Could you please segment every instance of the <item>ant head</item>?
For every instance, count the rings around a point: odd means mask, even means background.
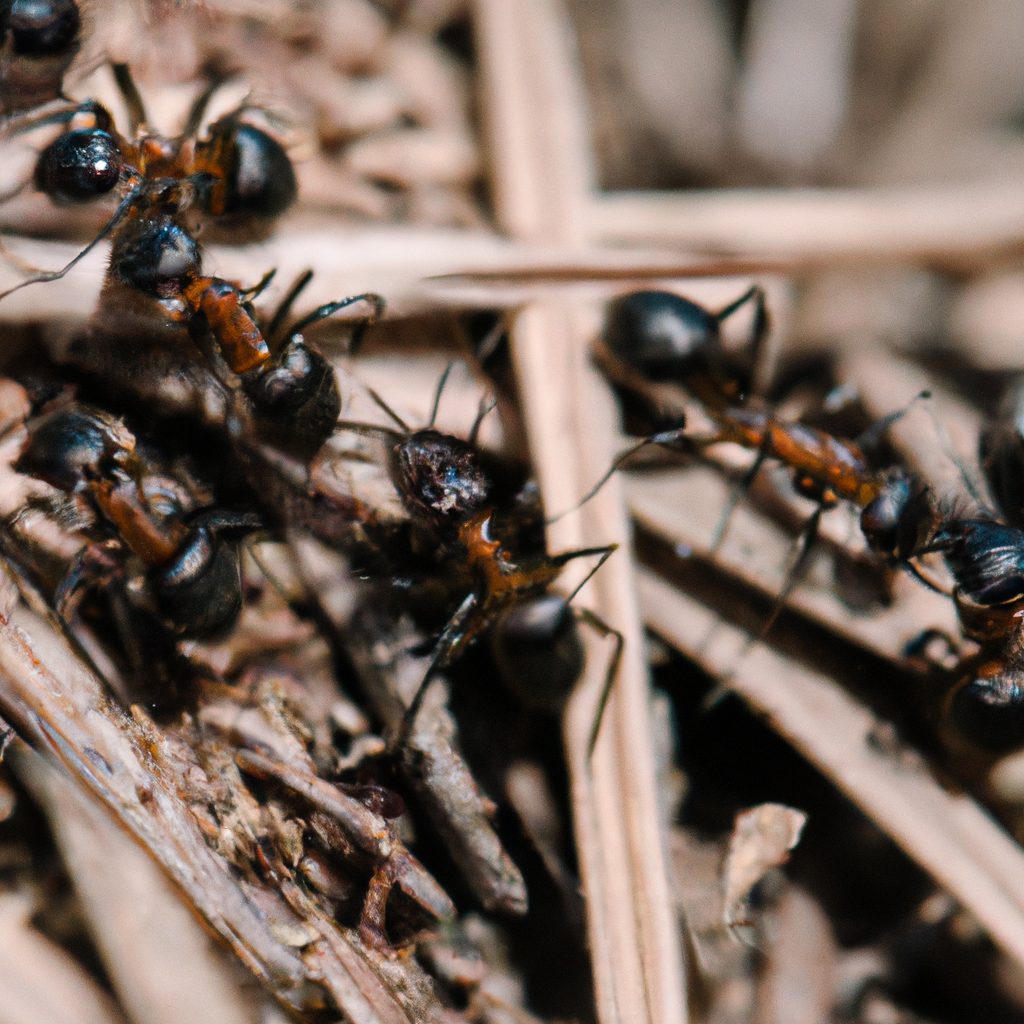
[[[293,334],[286,344],[269,360],[242,377],[242,387],[257,409],[262,424],[272,439],[290,451],[311,457],[331,435],[341,411],[341,398],[334,372],[327,360],[315,350],[307,346],[301,334]]]
[[[237,115],[228,115],[210,126],[209,138],[200,145],[224,153],[222,170],[225,184],[224,214],[235,214],[268,219],[277,217],[294,203],[298,189],[294,168],[284,148],[267,133],[240,120]]]
[[[1024,746],[1024,676],[1013,660],[1000,657],[983,663],[958,682],[947,701],[947,712],[950,723],[962,737],[981,749],[994,754],[1003,755]]]
[[[605,322],[604,339],[610,351],[617,357],[641,372],[650,380],[678,380],[680,376],[703,370],[722,361],[719,319],[712,313],[693,302],[672,293],[660,291],[638,291],[620,298],[610,305]]]
[[[127,220],[115,238],[111,261],[111,269],[118,278],[131,287],[158,298],[165,298],[177,294],[187,282],[201,273],[201,252],[198,244],[192,236],[170,216],[134,218]]]
[[[436,522],[452,521],[479,511],[487,505],[491,485],[481,468],[476,450],[469,442],[433,429],[416,431],[393,447],[391,455],[391,472],[397,488],[410,511],[425,514]]]
[[[14,53],[18,56],[34,58],[57,57],[70,57],[77,51],[80,26],[80,15],[78,7],[74,0],[13,0],[6,9],[5,27],[11,33]]]
[[[879,496],[865,506],[861,514],[860,524],[869,548],[896,561],[904,561],[912,556],[931,540],[938,516],[931,491],[913,478],[898,470],[889,474]]]
[[[109,133],[98,128],[84,128],[68,131],[59,136],[41,152],[35,170],[35,187],[55,201],[69,203],[87,202],[112,191],[119,182],[123,166],[122,157],[116,143]]]
[[[527,706],[556,713],[560,711],[582,673],[585,663],[585,653],[576,618],[565,598],[553,593],[546,593],[515,605],[502,617],[491,632],[492,651],[505,683]]]
[[[64,491],[73,492],[81,488],[85,482],[105,474],[115,467],[124,468],[134,455],[136,441],[134,436],[121,421],[100,410],[81,404],[73,404],[48,415],[29,427],[29,434],[14,466],[17,472],[32,476]]]

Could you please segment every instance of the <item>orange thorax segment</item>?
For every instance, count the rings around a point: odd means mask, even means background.
[[[191,310],[202,314],[206,319],[224,358],[232,372],[241,375],[259,366],[270,358],[270,352],[266,342],[235,287],[226,282],[211,278],[198,278],[183,289],[183,295]]]

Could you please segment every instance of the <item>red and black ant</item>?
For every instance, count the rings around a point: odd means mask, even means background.
[[[477,637],[489,630],[499,667],[534,706],[561,706],[583,671],[582,647],[570,601],[617,547],[611,545],[517,558],[493,533],[497,511],[476,448],[476,434],[490,404],[482,404],[468,442],[432,428],[447,372],[440,382],[429,427],[414,431],[374,392],[370,394],[399,428],[347,421],[339,422],[338,429],[383,436],[389,447],[388,468],[393,483],[411,517],[436,537],[435,554],[441,570],[452,577],[452,590],[466,592],[434,644],[428,668],[408,706],[397,740],[402,743],[417,715],[432,678],[453,664]],[[593,749],[621,655],[623,636],[589,611],[576,613],[604,635],[616,637],[616,647],[592,729],[589,749]],[[569,561],[597,555],[597,563],[567,599],[552,593],[549,588]],[[524,687],[518,686],[520,673],[538,671]]]
[[[54,603],[60,612],[81,587],[118,585],[118,590],[140,607],[146,606],[176,637],[198,637],[220,632],[234,625],[242,606],[239,553],[229,538],[261,527],[261,519],[252,512],[231,512],[198,506],[188,488],[145,458],[138,449],[135,438],[122,421],[97,408],[74,401],[27,422],[27,437],[13,466],[16,471],[46,482],[63,493],[63,499],[80,500],[86,505],[85,529],[92,538],[58,587]]]
[[[0,7],[0,114],[4,117],[37,107],[62,96],[63,77],[79,50],[81,17],[75,0],[7,0]]]

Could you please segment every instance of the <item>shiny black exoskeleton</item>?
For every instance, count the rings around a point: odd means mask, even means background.
[[[496,623],[491,632],[491,649],[504,681],[526,706],[554,713],[560,712],[582,674],[585,664],[585,652],[576,615],[564,597],[553,592],[523,602],[510,610]]]
[[[769,327],[763,291],[755,286],[716,314],[674,293],[659,291],[637,291],[616,300],[608,307],[602,341],[608,353],[649,381],[678,383],[692,393],[702,402],[715,408],[742,403],[750,393],[759,353]],[[722,344],[721,323],[751,301],[754,305],[754,317],[749,344],[741,353],[731,353]]]
[[[242,602],[239,554],[228,536],[258,528],[261,520],[251,513],[232,513],[208,509],[192,510],[189,492],[138,454],[135,437],[120,420],[95,407],[74,402],[29,423],[28,435],[13,468],[71,494],[81,495],[91,510],[102,533],[85,551],[59,591],[61,605],[77,587],[91,583],[90,571],[99,565],[112,572],[111,578],[132,575],[128,560],[133,556],[141,565],[148,592],[165,625],[178,637],[207,636],[230,627],[238,617]],[[147,597],[132,586],[125,591],[144,603]]]
[[[75,0],[6,0],[0,7],[0,114],[7,115],[43,104],[62,95],[63,76],[78,52],[80,45],[81,16]]]

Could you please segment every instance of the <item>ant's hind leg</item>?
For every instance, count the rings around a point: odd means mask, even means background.
[[[615,647],[607,669],[604,682],[595,710],[587,745],[587,757],[588,763],[592,758],[603,722],[605,713],[621,664],[625,641],[622,633],[607,623],[599,616],[588,609],[581,609],[577,613],[582,621],[586,622],[599,632],[604,637],[613,636],[615,640]]]
[[[797,548],[797,556],[785,579],[782,587],[773,604],[770,615],[760,631],[758,639],[764,640],[796,586],[801,582],[808,568],[816,539],[819,531],[821,516],[830,505],[821,502],[804,525],[796,542]]]
[[[476,594],[471,592],[463,601],[450,619],[436,642],[429,665],[403,715],[390,746],[392,750],[398,750],[404,745],[411,732],[433,678],[453,661],[455,653],[468,636],[467,626],[479,603]]]
[[[716,526],[710,545],[710,551],[713,555],[718,551],[725,537],[732,516],[739,504],[748,493],[767,456],[767,451],[762,447],[759,451],[753,463],[740,480],[731,490],[725,507]]]

